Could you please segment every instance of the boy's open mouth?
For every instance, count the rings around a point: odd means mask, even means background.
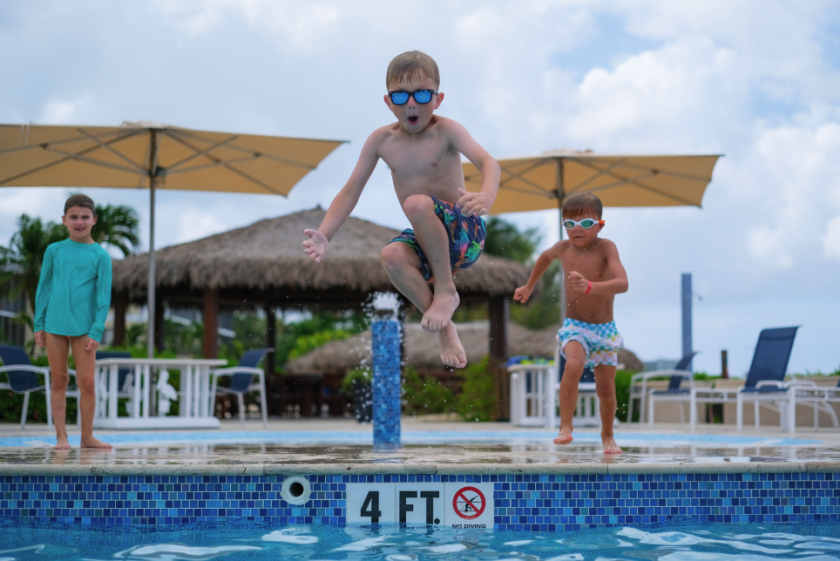
[[[419,118],[416,116],[410,116],[409,115],[408,120],[411,124],[415,124],[418,122]]]

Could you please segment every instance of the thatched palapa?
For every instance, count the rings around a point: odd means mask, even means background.
[[[259,291],[280,303],[289,294],[312,294],[320,291],[319,300],[329,299],[330,294],[365,294],[375,291],[394,291],[393,287],[379,261],[379,252],[399,231],[356,218],[349,218],[331,243],[326,257],[319,265],[303,254],[304,228],[318,228],[327,211],[317,208],[271,219],[262,220],[251,225],[190,242],[157,250],[157,284],[164,292],[215,289],[226,289],[241,293]],[[474,266],[456,275],[456,285],[463,295],[499,297],[512,295],[516,287],[527,282],[529,271],[520,263],[483,254]],[[114,263],[113,282],[114,291],[145,289],[148,282],[148,258],[144,255],[136,255]]]
[[[371,332],[367,331],[344,340],[330,342],[287,363],[285,369],[289,374],[304,374],[345,372],[371,364]],[[405,324],[405,364],[419,370],[441,370],[443,366],[440,361],[438,335],[423,331],[419,324]],[[511,322],[508,327],[508,351],[511,356],[524,355],[535,357],[553,357],[555,353],[557,326],[538,331],[530,330]],[[459,337],[466,351],[468,363],[473,364],[480,362],[488,355],[488,342],[490,334],[489,321],[476,321],[457,325]],[[619,353],[619,363],[629,370],[643,371],[643,363],[631,352],[623,348]]]

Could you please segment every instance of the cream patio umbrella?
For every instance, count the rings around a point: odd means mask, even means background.
[[[101,187],[138,189],[148,186],[150,190],[150,213],[148,307],[150,316],[148,323],[148,356],[153,357],[154,340],[155,266],[155,194],[157,189],[287,195],[295,184],[344,141],[306,139],[191,130],[150,122],[126,122],[117,127],[23,125],[0,125],[0,187]]]
[[[712,177],[712,172],[720,155],[650,155],[596,155],[590,151],[582,152],[565,149],[546,152],[539,156],[500,160],[501,170],[500,189],[490,214],[552,209],[561,210],[566,198],[571,195],[587,191],[597,194],[605,206],[621,207],[695,206],[700,207],[705,190]],[[467,191],[479,191],[481,186],[481,174],[473,164],[468,162],[463,165]],[[565,314],[564,283],[561,282],[561,321]],[[565,234],[560,216],[560,239]]]

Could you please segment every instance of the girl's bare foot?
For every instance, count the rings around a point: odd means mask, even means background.
[[[622,451],[619,447],[615,441],[613,437],[609,436],[608,437],[602,436],[602,440],[605,454],[612,454],[617,455],[622,453]]]
[[[440,332],[447,328],[447,324],[451,322],[452,315],[457,308],[460,302],[459,297],[453,286],[453,293],[435,293],[431,305],[424,314],[421,322],[421,326],[425,331],[432,332]]]
[[[466,354],[458,336],[455,324],[450,320],[445,328],[439,332],[440,350],[440,356],[442,361],[445,365],[457,368],[464,368],[467,363]]]
[[[57,450],[70,450],[71,446],[69,445],[68,440],[66,436],[62,437],[57,437],[57,443],[54,449]]]
[[[569,428],[561,427],[559,435],[555,439],[554,437],[553,443],[563,445],[569,444],[573,441],[572,430],[573,429]]]
[[[90,448],[107,449],[111,449],[112,445],[102,442],[97,439],[93,437],[83,438],[81,442],[81,448]]]

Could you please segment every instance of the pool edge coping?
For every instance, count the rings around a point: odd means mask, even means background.
[[[742,463],[720,462],[696,463],[687,462],[603,464],[590,463],[568,464],[400,464],[392,463],[370,464],[284,464],[280,463],[211,465],[191,464],[145,465],[55,465],[33,464],[0,464],[0,476],[255,476],[320,475],[378,475],[382,474],[411,475],[587,475],[660,474],[775,473],[840,473],[840,462],[801,461],[797,462],[758,462]]]

